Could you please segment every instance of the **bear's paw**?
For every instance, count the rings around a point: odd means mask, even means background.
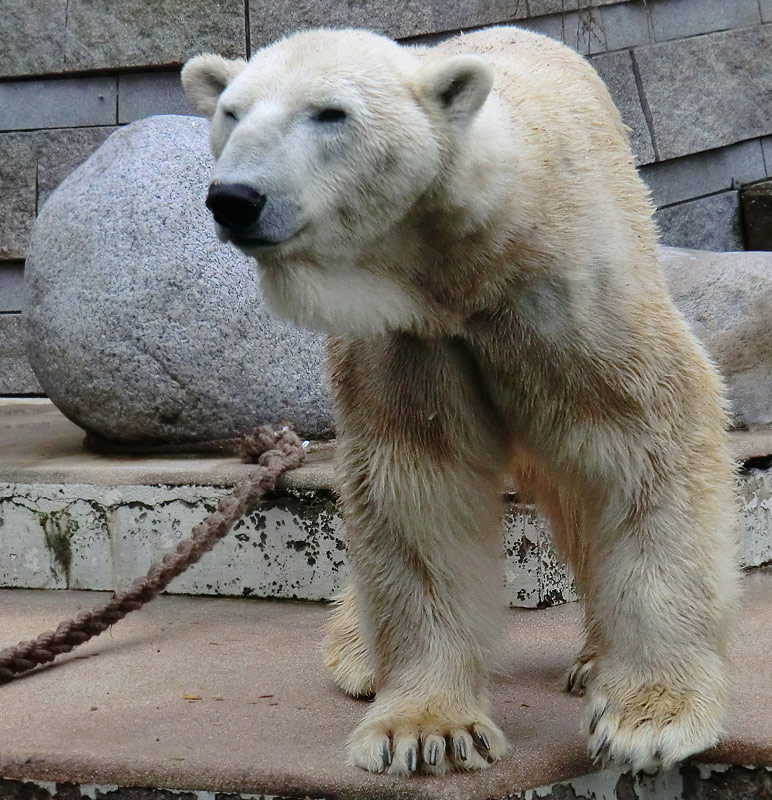
[[[602,674],[596,674],[587,686],[584,715],[584,721],[589,733],[588,751],[592,759],[605,765],[611,762],[620,767],[628,766],[635,772],[653,772],[661,768],[668,769],[689,756],[702,751],[716,744],[720,735],[724,704],[711,691],[700,688],[672,688],[659,683],[637,688],[627,687],[619,679],[604,681]]]
[[[451,717],[429,713],[397,714],[389,713],[388,709],[380,709],[377,702],[350,738],[348,749],[348,762],[369,771],[404,776],[416,774],[442,775],[450,771],[467,771],[484,769],[502,757],[508,750],[508,743],[503,733],[485,714]]]

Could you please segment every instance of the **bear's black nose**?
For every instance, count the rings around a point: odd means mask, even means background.
[[[206,201],[206,205],[212,213],[216,222],[224,227],[231,228],[246,228],[256,223],[266,202],[266,196],[247,185],[238,183],[225,184],[216,182],[210,185]]]

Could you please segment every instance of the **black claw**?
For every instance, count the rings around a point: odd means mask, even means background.
[[[382,761],[382,768],[385,770],[391,765],[392,761],[392,755],[388,741],[384,741],[382,745],[381,755]]]
[[[593,752],[591,755],[592,761],[595,762],[600,758],[603,751],[607,748],[609,744],[609,740],[608,735],[604,733],[599,739]]]
[[[600,720],[605,713],[608,707],[608,702],[602,708],[598,709],[594,712],[590,722],[589,729],[590,735],[593,735]]]
[[[434,741],[429,747],[427,762],[430,766],[436,766],[438,758],[439,752],[439,746],[438,742]]]
[[[479,746],[485,750],[490,752],[490,743],[488,738],[486,734],[481,731],[473,730],[472,733],[473,737]]]
[[[416,772],[418,764],[418,755],[417,748],[414,744],[409,750],[407,759],[408,763],[408,772]]]
[[[462,761],[467,761],[467,753],[466,742],[464,737],[458,737],[454,742],[454,748],[456,752],[458,758]]]

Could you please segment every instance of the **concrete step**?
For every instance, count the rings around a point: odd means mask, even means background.
[[[0,401],[0,586],[18,588],[111,590],[124,589],[204,518],[247,468],[231,457],[155,457],[105,456],[83,451],[83,433],[47,401],[5,401]],[[313,600],[329,599],[342,589],[348,579],[341,520],[336,510],[332,445],[314,445],[306,465],[284,477],[281,496],[258,507],[200,563],[171,583],[170,592],[183,594],[270,597]],[[508,600],[512,606],[541,607],[576,599],[570,577],[555,558],[546,522],[509,492],[504,527]],[[742,560],[747,567],[772,562],[772,476],[766,456],[772,452],[772,433],[733,434],[733,445],[739,459],[754,464],[738,476],[742,526]]]
[[[0,797],[24,800],[181,800],[235,800],[239,798],[334,798],[338,800],[533,800],[537,799],[674,800],[678,798],[766,798],[772,783],[772,652],[768,623],[772,597],[772,570],[759,570],[745,576],[744,609],[732,646],[734,687],[727,735],[719,746],[672,772],[637,778],[611,770],[594,773],[579,726],[581,701],[557,690],[563,673],[581,643],[581,618],[577,603],[543,610],[512,610],[508,619],[502,673],[493,686],[494,714],[513,744],[512,753],[484,773],[407,780],[369,774],[343,764],[343,743],[366,707],[337,690],[323,669],[320,642],[327,609],[319,604],[243,599],[162,597],[53,666],[0,687]],[[59,591],[0,590],[0,648],[33,636],[103,598],[95,593]]]

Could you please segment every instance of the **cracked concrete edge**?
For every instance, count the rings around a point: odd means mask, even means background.
[[[743,797],[758,796],[745,793],[752,786],[766,787],[772,775],[772,767],[697,763],[685,763],[675,769],[650,775],[641,774],[637,775],[616,770],[606,770],[507,796],[506,800],[707,800],[714,797]],[[720,789],[728,793],[719,795],[711,793]]]
[[[121,787],[115,784],[82,784],[58,783],[50,781],[21,780],[0,778],[0,796],[5,800],[299,800],[299,796],[293,797],[281,795],[222,792],[161,788]],[[324,800],[324,798],[311,797],[304,795],[301,800]]]
[[[187,486],[14,484],[0,483],[0,586],[12,588],[122,590],[183,539],[228,494],[224,487],[195,485]],[[295,489],[272,501],[260,503],[206,558],[172,583],[169,593],[317,600],[330,600],[347,584],[349,572],[344,545],[344,526],[333,491]],[[552,549],[549,526],[533,507],[509,500],[502,524],[506,597],[512,607],[546,607],[574,600],[577,596],[570,576]],[[772,562],[772,470],[750,469],[738,477],[741,562],[748,568]]]
[[[213,486],[115,486],[0,483],[0,585],[9,588],[122,590],[177,544],[227,495],[227,489]],[[168,591],[181,594],[268,597],[310,600],[331,600],[347,584],[349,571],[345,553],[343,525],[332,491],[296,489],[274,500],[260,504],[198,564],[174,580]],[[503,521],[505,592],[509,604],[516,607],[544,607],[577,599],[573,584],[552,548],[548,526],[532,507],[508,502]]]
[[[500,797],[495,800],[701,800],[716,796],[711,791],[723,791],[722,796],[748,797],[747,791],[755,786],[762,790],[772,779],[772,767],[764,766],[687,763],[676,769],[651,775],[635,775],[617,770],[607,770]],[[19,780],[0,777],[0,796],[9,800],[326,800],[321,796],[297,795],[291,796],[143,787],[122,787],[115,785],[58,783],[51,781]],[[368,791],[367,796],[373,800],[382,800]]]

